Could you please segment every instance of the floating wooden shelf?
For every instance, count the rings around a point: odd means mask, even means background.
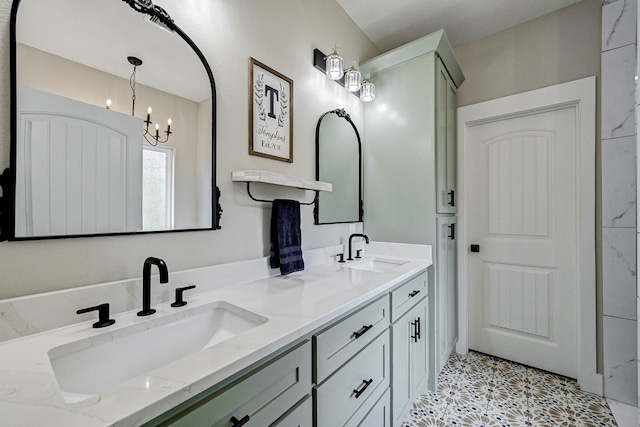
[[[249,183],[254,182],[258,182],[289,187],[293,187],[306,190],[332,192],[332,184],[330,183],[312,180],[271,172],[259,170],[247,170],[245,171],[232,171],[232,181],[237,182],[245,182]]]

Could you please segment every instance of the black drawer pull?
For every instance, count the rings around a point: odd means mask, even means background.
[[[451,240],[455,240],[455,224],[451,224],[448,226],[450,232],[447,237]]]
[[[452,190],[447,193],[449,196],[449,198],[448,205],[453,207],[454,205],[455,207],[455,192],[456,191]]]
[[[413,335],[412,335],[409,337],[415,341],[413,342],[417,342],[419,338],[418,323],[417,319],[416,321],[411,321],[411,325],[413,328]]]
[[[416,341],[421,338],[421,319],[419,316],[416,320],[416,337],[417,337]]]
[[[363,380],[363,384],[364,384],[359,390],[355,389],[353,391],[355,394],[355,398],[359,398],[364,392],[368,387],[368,386],[372,384],[373,380],[374,379],[371,379],[367,380]]]
[[[357,339],[363,335],[374,326],[372,325],[367,325],[369,326],[364,325],[359,331],[354,332],[354,336],[356,340]]]
[[[249,422],[249,415],[246,415],[240,419],[238,419],[235,417],[231,417],[230,421],[232,422],[231,427],[239,427],[244,425]]]
[[[247,423],[250,419],[250,417],[249,415],[245,415],[242,419],[239,420],[233,416],[231,417],[230,422],[232,423],[232,427],[238,427],[242,426]]]
[[[409,297],[414,297],[421,292],[419,291],[421,290],[415,290],[410,293],[409,292]]]

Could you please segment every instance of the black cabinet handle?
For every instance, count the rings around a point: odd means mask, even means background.
[[[373,325],[367,325],[369,326],[364,325],[359,331],[354,332],[354,336],[356,340],[357,339],[360,337],[373,327]]]
[[[416,341],[420,339],[421,337],[421,319],[419,316],[416,320],[416,327],[415,325],[416,330],[415,334],[417,338]]]
[[[353,391],[355,394],[355,398],[359,398],[369,386],[370,385],[372,384],[373,380],[374,379],[370,379],[368,380],[363,380],[363,386],[358,390],[359,389],[354,389]]]
[[[454,240],[455,238],[455,224],[451,224],[447,227],[449,227],[449,235],[447,236],[450,240]]]
[[[115,323],[115,320],[109,318],[109,303],[104,303],[97,306],[77,310],[76,314],[80,314],[87,313],[93,311],[98,311],[99,317],[98,321],[92,324],[93,328],[100,328],[104,327],[109,326]]]
[[[447,193],[449,196],[449,200],[447,204],[452,207],[455,206],[455,192],[456,191],[452,190]]]
[[[407,296],[411,297],[414,297],[422,291],[419,290],[415,290],[408,294],[410,295]]]
[[[232,416],[230,420],[230,421],[232,424],[232,426],[230,427],[239,427],[247,423],[250,419],[249,415],[245,415],[244,417],[239,420],[236,417]]]
[[[413,342],[417,342],[419,338],[419,332],[417,326],[418,326],[418,322],[417,321],[413,321],[412,320],[411,325],[413,328],[413,335],[412,335],[409,337],[415,341]]]

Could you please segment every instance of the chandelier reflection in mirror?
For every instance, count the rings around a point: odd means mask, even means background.
[[[146,141],[152,146],[156,146],[160,143],[167,143],[171,134],[172,134],[171,129],[172,120],[169,118],[167,122],[167,126],[166,131],[162,132],[165,134],[164,139],[160,136],[160,126],[157,122],[155,125],[155,134],[149,131],[149,127],[152,123],[151,119],[152,107],[148,106],[146,119],[144,122],[146,126],[143,130],[143,135]],[[132,92],[132,116],[135,116],[136,88],[136,73],[137,67],[143,64],[142,60],[133,56],[128,56],[127,59],[133,67],[133,71],[130,77],[130,85]]]

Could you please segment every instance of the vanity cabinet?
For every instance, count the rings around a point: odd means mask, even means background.
[[[426,391],[429,376],[429,297],[428,268],[381,295],[304,337],[281,354],[269,358],[248,372],[215,386],[149,422],[144,426],[199,426],[232,427],[238,425],[251,427],[379,427],[400,426],[412,404],[419,394]]]
[[[427,290],[427,273],[422,273],[397,288],[391,293],[392,313],[393,322],[391,326],[392,352],[392,409],[393,425],[400,426],[405,418],[413,402],[419,394],[426,392],[429,373],[428,299]]]
[[[457,89],[465,79],[444,31],[438,31],[360,64],[361,72],[370,74],[378,92],[374,102],[364,104],[364,145],[365,231],[371,240],[432,245],[433,250],[434,268],[429,271],[430,337],[433,341],[430,350],[430,389],[435,386],[435,374],[441,369],[442,361],[454,348],[456,341],[456,276],[450,269],[456,266],[455,248],[450,247],[443,253],[438,241],[442,221],[455,221],[458,196],[456,189],[456,127]]]
[[[246,427],[289,426],[312,427],[311,401],[308,397],[311,386],[311,343],[307,339],[293,349],[230,384],[210,394],[204,393],[188,401],[148,424],[156,426],[188,427],[199,426],[226,427],[241,425]]]

